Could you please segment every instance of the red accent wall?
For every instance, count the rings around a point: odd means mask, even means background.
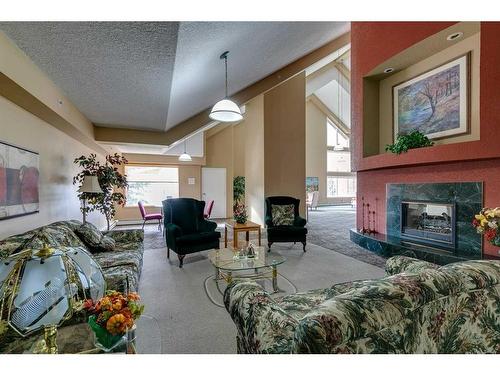
[[[377,203],[377,230],[385,234],[385,191],[387,183],[414,183],[435,182],[484,181],[484,206],[500,206],[500,37],[500,22],[481,22],[480,88],[480,141],[442,145],[419,150],[412,150],[407,154],[398,156],[386,154],[363,158],[363,77],[375,67],[394,55],[416,43],[452,25],[454,22],[353,22],[351,26],[351,74],[353,154],[353,168],[358,171],[358,206],[357,225],[361,228],[361,196],[373,206]],[[484,255],[498,256],[498,249],[485,242]]]

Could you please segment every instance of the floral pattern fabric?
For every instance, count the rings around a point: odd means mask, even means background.
[[[238,351],[244,353],[500,353],[500,261],[470,261],[450,264],[440,267],[424,262],[400,256],[388,260],[388,276],[382,279],[358,281],[335,285],[331,288],[315,290],[274,299],[257,284],[251,281],[234,282],[229,285],[224,296],[225,305],[237,327]],[[401,273],[392,274],[397,270]]]
[[[272,224],[275,226],[289,226],[293,225],[295,216],[294,215],[294,204],[284,205],[276,205],[272,204],[271,206]]]
[[[99,242],[102,246],[102,241],[108,241],[108,244],[114,244],[112,251],[106,251],[94,252],[92,256],[102,269],[108,290],[112,289],[120,291],[137,291],[143,262],[143,246],[144,234],[143,230],[114,230],[100,233],[102,237]],[[76,232],[82,227],[82,223],[75,220],[69,221],[59,221],[25,233],[20,235],[15,235],[0,241],[0,258],[5,258],[12,254],[19,252],[25,249],[36,249],[41,248],[46,244],[52,247],[82,247],[89,251],[89,246],[84,244]],[[12,329],[8,328],[6,332],[0,336],[0,352],[22,352],[28,349],[32,342],[27,339],[20,338]],[[81,318],[77,319],[66,324],[72,324],[82,322]]]
[[[84,243],[91,249],[98,248],[101,241],[104,235],[91,223],[86,223],[75,229],[75,231]]]

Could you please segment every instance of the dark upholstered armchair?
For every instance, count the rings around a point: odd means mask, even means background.
[[[179,260],[179,267],[183,266],[184,255],[210,249],[219,248],[220,233],[216,231],[217,225],[215,222],[205,220],[203,216],[204,212],[205,202],[190,198],[178,198],[176,199],[168,199],[162,202],[164,214],[164,224],[166,237],[167,251],[167,256],[169,259],[170,250],[174,251],[177,255]]]
[[[265,199],[265,223],[267,227],[267,232],[269,252],[271,248],[271,245],[276,242],[301,242],[303,245],[303,250],[306,251],[306,242],[307,228],[305,228],[306,220],[299,216],[299,208],[300,200],[292,197],[284,196],[272,196]],[[275,226],[273,223],[272,210],[272,205],[294,205],[294,217],[292,225],[279,225]]]

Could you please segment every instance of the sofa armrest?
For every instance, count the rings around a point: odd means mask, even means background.
[[[142,243],[144,240],[144,230],[140,229],[124,229],[120,230],[105,231],[101,233],[112,238],[119,243],[128,242],[126,243],[135,242]]]
[[[200,231],[203,232],[212,232],[216,230],[217,228],[217,223],[212,221],[206,220],[202,220],[200,223]]]
[[[299,227],[304,227],[307,223],[307,221],[303,218],[299,216],[296,216],[294,220],[294,226]]]
[[[238,337],[238,353],[264,353],[268,354],[291,353],[292,340],[295,329],[298,324],[298,321],[285,312],[269,295],[265,290],[253,281],[240,281],[236,280],[229,284],[224,294],[224,303],[226,308],[237,327]]]
[[[436,269],[440,267],[439,265],[425,261],[409,257],[403,256],[395,256],[388,259],[385,266],[385,271],[387,276],[398,274],[404,272],[412,272],[412,273],[427,269]]]

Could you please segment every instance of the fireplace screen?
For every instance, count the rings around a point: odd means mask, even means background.
[[[455,244],[455,204],[451,204],[424,202],[402,202],[401,213],[401,236],[405,238],[436,245],[454,248]]]

